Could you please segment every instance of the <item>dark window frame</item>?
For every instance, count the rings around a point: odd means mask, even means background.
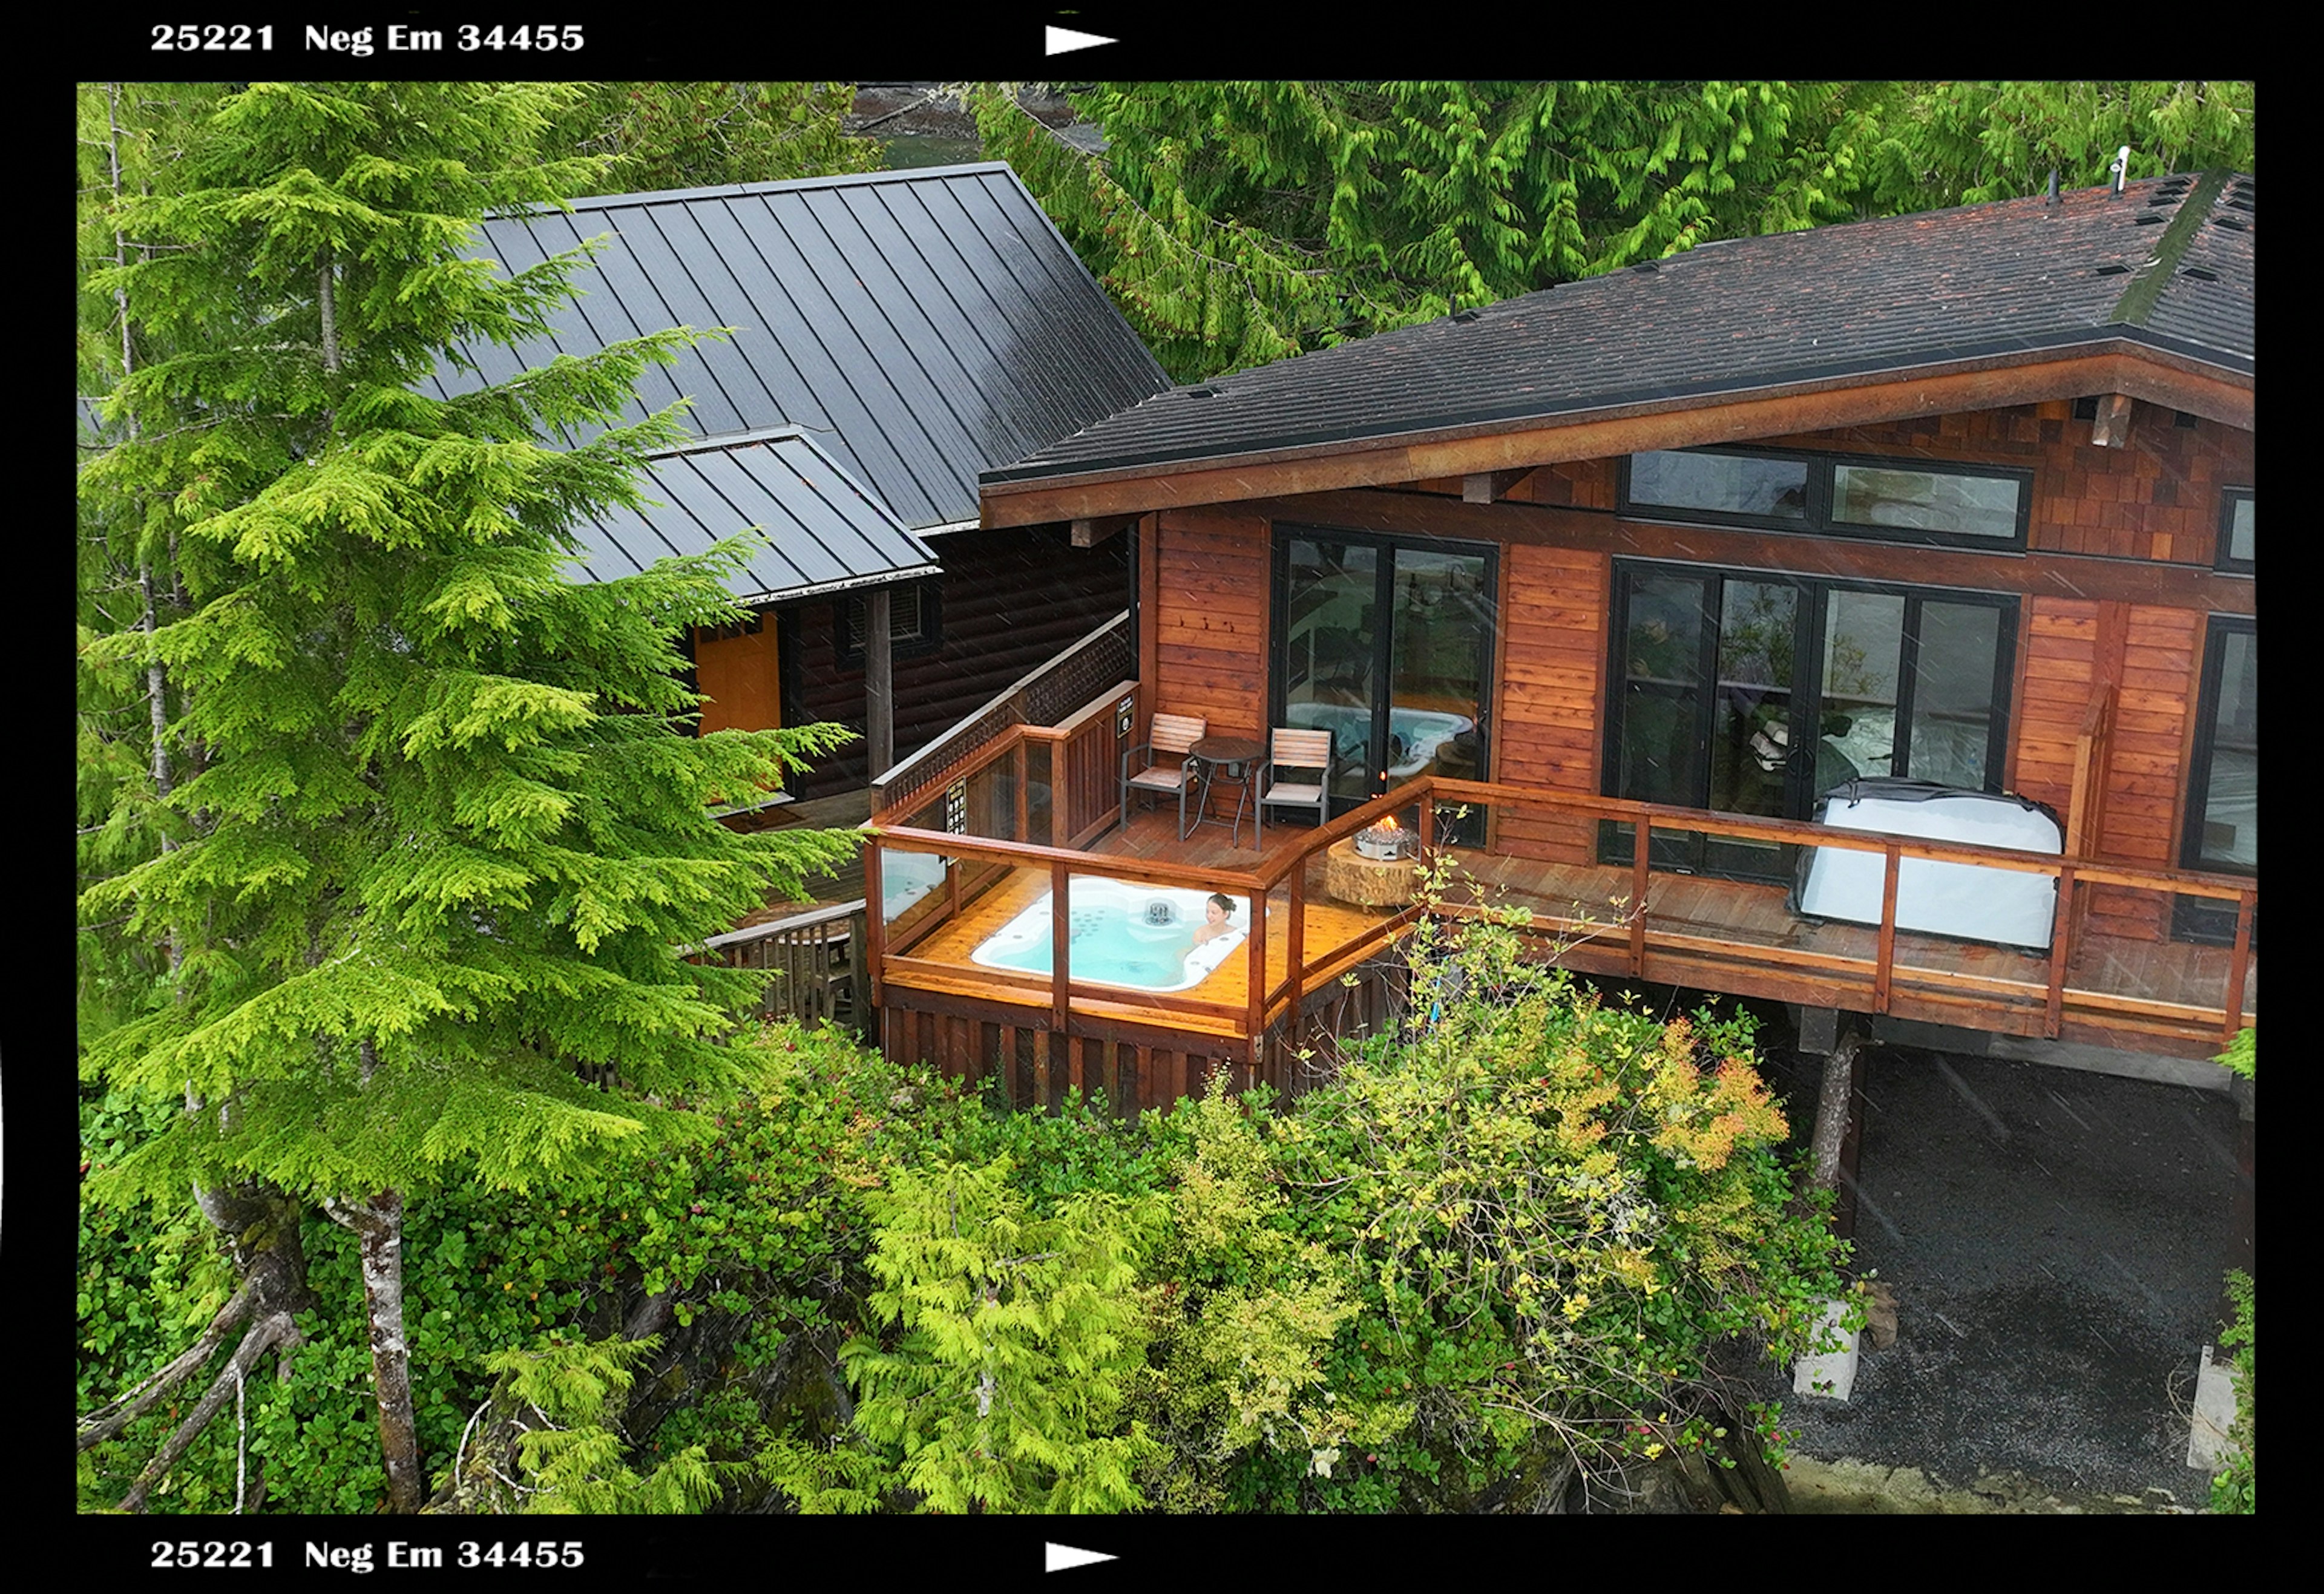
[[[2202,834],[2209,815],[2209,800],[2228,638],[2243,634],[2256,639],[2256,616],[2214,614],[2208,616],[2196,711],[2197,718],[2189,760],[2180,859],[2181,867],[2191,871],[2256,878],[2256,864],[2249,868],[2208,861],[2202,855]],[[2222,899],[2181,896],[2173,899],[2172,933],[2173,938],[2218,945],[2232,943],[2237,908]],[[2252,944],[2257,945],[2255,918]]]
[[[1928,601],[1992,609],[1998,614],[1994,679],[2003,696],[1994,705],[1985,759],[1987,792],[2001,794],[2014,723],[2018,714],[2015,670],[2027,618],[2024,594],[1653,558],[1618,557],[1611,564],[1604,690],[1601,700],[1600,790],[1616,797],[1623,737],[1628,606],[1635,578],[1663,572],[1722,584],[1729,580],[1783,583],[1799,589],[1802,599],[1794,653],[1815,661],[1802,680],[1822,711],[1826,596],[1841,590],[1904,598],[1892,760],[1906,758],[1904,778],[1915,779],[1907,760],[1922,631],[1921,609]],[[1711,735],[1716,662],[1721,630],[1708,625],[1699,643],[1697,749],[1707,747]],[[1627,863],[1631,857],[1626,828],[1607,821],[1600,833],[1601,862]],[[1703,860],[1677,869],[1714,878],[1765,880],[1765,872],[1735,872],[1711,862],[1707,850]],[[1708,811],[1707,769],[1693,782],[1694,806]]]
[[[891,659],[907,659],[937,652],[943,642],[941,603],[938,584],[931,579],[895,584],[888,588],[892,594],[913,594],[918,604],[919,622],[917,631],[907,635],[894,629],[894,612],[897,606],[891,595]],[[868,601],[867,588],[840,594],[834,604],[834,636],[837,662],[842,668],[861,669],[865,663],[865,646],[855,619],[856,605]]]
[[[1805,513],[1797,519],[1638,502],[1632,492],[1632,455],[1622,456],[1618,465],[1617,512],[1626,518],[1730,526],[1862,541],[1904,543],[2022,555],[2028,549],[2034,472],[2029,468],[1981,465],[1898,456],[1847,454],[1816,450],[1712,447],[1697,448],[1646,451],[1791,461],[1807,465]],[[1986,537],[1974,533],[1875,525],[1836,520],[1833,511],[1836,472],[1841,465],[2014,482],[2019,489],[2013,534],[2006,538]]]
[[[2222,490],[2214,567],[2221,573],[2255,575],[2255,489],[2249,487],[2228,487]],[[2254,558],[2236,559],[2232,553],[2232,531],[2236,508],[2240,503],[2254,503]]]

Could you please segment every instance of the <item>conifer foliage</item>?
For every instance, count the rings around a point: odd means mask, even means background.
[[[725,1040],[758,976],[687,963],[681,952],[845,852],[849,837],[730,834],[707,815],[714,794],[774,784],[842,738],[835,727],[693,737],[677,635],[734,617],[716,579],[733,552],[592,585],[568,576],[576,516],[635,500],[639,460],[678,430],[668,415],[560,453],[534,439],[613,423],[641,369],[690,335],[671,332],[440,401],[420,390],[431,368],[541,330],[567,293],[570,257],[511,274],[464,253],[483,214],[592,191],[602,165],[528,158],[573,90],[543,85],[261,83],[223,99],[153,196],[124,198],[117,225],[145,251],[92,277],[162,353],[124,375],[106,409],[120,441],[82,469],[82,514],[184,548],[185,611],[88,643],[94,669],[168,673],[173,748],[199,750],[200,770],[155,799],[174,843],[85,890],[83,923],[125,917],[129,935],[183,944],[168,996],[88,1045],[83,1070],[117,1088],[183,1103],[171,1129],[108,1172],[102,1194],[182,1200],[186,1189],[254,1180],[319,1204],[362,1239],[392,1506],[415,1509],[420,1490],[401,1378],[398,1229],[404,1193],[454,1177],[522,1190],[551,1179],[742,1071]]]

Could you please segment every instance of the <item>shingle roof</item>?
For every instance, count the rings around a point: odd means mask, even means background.
[[[572,215],[552,212],[488,219],[478,251],[513,271],[611,232],[606,246],[575,277],[583,297],[558,313],[553,340],[513,351],[469,349],[487,379],[675,326],[734,328],[645,375],[631,419],[689,395],[688,424],[706,438],[786,426],[802,428],[909,528],[973,521],[978,471],[1023,456],[1167,387],[1160,368],[1010,170],[998,163],[576,200]],[[477,378],[456,376],[447,392],[475,385]]]
[[[982,478],[995,486],[1203,461],[1250,460],[1279,451],[1524,423],[1620,406],[1745,392],[1969,360],[2004,359],[2099,343],[2143,345],[2242,379],[2255,373],[2253,179],[2216,174],[2083,191],[1719,243],[1673,257],[1230,375],[1152,398]]]
[[[717,542],[756,526],[767,541],[724,585],[739,602],[763,603],[937,573],[935,555],[807,437],[795,428],[714,440],[652,456],[645,471],[644,493],[652,502],[644,511],[616,510],[575,528],[580,544],[577,576],[600,581],[632,575],[667,557],[706,553]]]

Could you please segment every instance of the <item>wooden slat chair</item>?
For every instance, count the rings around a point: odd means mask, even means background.
[[[1276,727],[1272,732],[1269,755],[1257,772],[1257,843],[1263,847],[1264,815],[1269,806],[1294,806],[1313,808],[1317,825],[1326,822],[1331,786],[1341,762],[1331,730]],[[1285,770],[1293,771],[1297,778],[1283,779]]]
[[[1177,794],[1181,840],[1187,834],[1187,798],[1197,784],[1189,750],[1207,734],[1206,719],[1157,712],[1151,718],[1148,742],[1128,749],[1122,758],[1120,824],[1126,828],[1133,791],[1152,795]]]

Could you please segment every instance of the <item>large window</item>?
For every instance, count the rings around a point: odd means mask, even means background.
[[[1621,507],[1626,511],[1659,518],[1978,548],[2021,549],[2025,546],[2031,493],[2030,472],[1912,460],[1800,453],[1704,449],[1640,453],[1628,457],[1621,472]]]
[[[2208,631],[2181,858],[2184,867],[2212,872],[2256,876],[2256,622],[2251,618],[2212,616]],[[2181,898],[2176,916],[2177,933],[2201,940],[2225,940],[2233,936],[2234,908],[2218,899]]]
[[[2017,604],[2006,596],[1618,561],[1607,768],[1609,795],[1741,815],[1803,820],[1820,797],[1859,777],[1902,776],[1977,790],[1999,790]],[[1665,867],[1757,878],[1782,878],[1788,864],[1777,847],[1655,829],[1658,861]],[[1610,856],[1628,858],[1628,827],[1616,826],[1607,835]]]

